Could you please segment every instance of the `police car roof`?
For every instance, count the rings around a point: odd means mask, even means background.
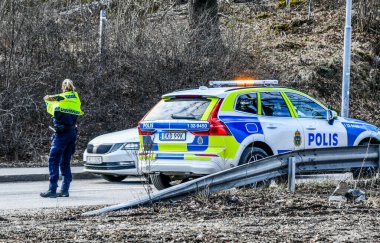
[[[273,86],[261,86],[239,87],[228,87],[210,88],[203,86],[201,86],[201,87],[197,89],[193,89],[179,90],[163,95],[162,98],[183,97],[190,97],[197,96],[208,97],[212,97],[225,98],[229,93],[231,91],[246,89],[261,89],[266,88],[264,89],[283,90],[293,90],[293,89],[285,87]]]

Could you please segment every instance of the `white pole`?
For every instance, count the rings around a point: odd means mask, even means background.
[[[345,26],[344,43],[343,67],[342,88],[342,99],[341,116],[344,117],[348,117],[349,113],[349,98],[350,76],[350,65],[351,43],[351,34],[352,30],[351,25],[351,16],[352,0],[346,0],[346,22]]]
[[[100,18],[99,35],[99,52],[101,55],[104,54],[105,48],[106,27],[107,23],[107,17],[106,10],[101,10],[100,13]]]

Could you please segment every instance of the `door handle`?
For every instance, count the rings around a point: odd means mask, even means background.
[[[278,127],[273,124],[268,124],[266,127],[269,129],[275,129]]]
[[[314,127],[310,127],[312,126],[305,128],[308,130],[316,130],[316,128]]]

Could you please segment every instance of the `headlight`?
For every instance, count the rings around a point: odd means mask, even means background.
[[[118,143],[114,144],[108,152],[109,153],[111,153],[119,149],[123,144],[124,143]]]
[[[129,143],[125,143],[123,147],[121,148],[124,150],[139,150],[139,142],[131,142]]]

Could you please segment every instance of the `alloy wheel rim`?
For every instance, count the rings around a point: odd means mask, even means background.
[[[254,162],[256,161],[264,158],[264,156],[260,154],[252,154],[251,152],[249,159],[248,158],[248,163]]]

